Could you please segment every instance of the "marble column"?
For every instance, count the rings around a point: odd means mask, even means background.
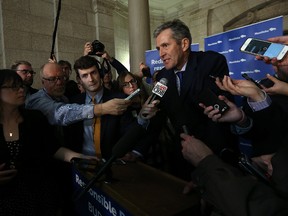
[[[149,0],[128,0],[129,32],[129,45],[130,67],[130,72],[134,73],[139,71],[139,62],[145,62],[145,51],[151,49],[151,42],[150,25],[149,4]]]

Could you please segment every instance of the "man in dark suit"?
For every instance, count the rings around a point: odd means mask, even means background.
[[[75,62],[74,67],[77,76],[82,86],[84,87],[85,91],[84,93],[78,95],[71,99],[71,103],[86,104],[92,104],[94,103],[101,104],[117,96],[109,90],[103,87],[101,67],[98,61],[94,58],[90,56],[82,56]],[[68,144],[70,148],[78,152],[84,152],[88,155],[95,155],[99,156],[100,152],[97,152],[94,143],[94,128],[95,119],[86,119],[88,120],[83,120],[68,126],[65,130],[69,133],[65,136]],[[119,138],[120,134],[119,126],[120,122],[119,120],[120,116],[105,115],[101,115],[100,143],[101,157],[107,159],[111,156],[112,147],[116,143]],[[97,115],[96,118],[100,118]]]
[[[205,52],[194,52],[190,50],[190,46],[192,39],[189,29],[182,21],[178,20],[169,21],[159,26],[154,32],[154,37],[156,40],[156,48],[158,49],[160,57],[163,62],[165,67],[158,73],[157,78],[158,82],[161,78],[165,78],[169,81],[167,85],[168,89],[160,101],[160,109],[166,113],[175,129],[175,144],[171,151],[171,157],[173,157],[173,161],[170,165],[172,173],[182,178],[186,179],[190,178],[189,166],[185,161],[181,153],[181,147],[179,134],[183,131],[182,126],[186,125],[191,135],[205,141],[216,154],[221,154],[225,148],[235,148],[236,144],[236,139],[230,132],[229,125],[218,124],[212,121],[203,113],[203,109],[198,104],[203,101],[198,95],[207,89],[211,89],[216,95],[223,94],[230,98],[233,97],[222,92],[217,86],[211,77],[222,77],[229,74],[228,68],[225,57],[220,54],[211,51]],[[180,79],[177,72],[180,72],[182,76]]]

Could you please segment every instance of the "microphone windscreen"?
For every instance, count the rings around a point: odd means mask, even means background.
[[[167,85],[168,81],[166,78],[161,78],[159,82],[156,83],[152,90],[153,96],[153,100],[152,99],[149,103],[153,101],[154,100],[155,100],[156,96],[156,95],[160,97],[160,98],[163,97],[163,96],[167,90],[168,89]]]
[[[168,79],[164,78],[161,78],[159,82],[163,84],[163,85],[167,85],[168,83]]]

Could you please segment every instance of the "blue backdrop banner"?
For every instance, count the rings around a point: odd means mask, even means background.
[[[261,61],[256,60],[255,56],[241,52],[240,49],[241,46],[247,38],[251,37],[252,38],[264,39],[265,40],[272,37],[283,35],[283,17],[281,16],[275,18],[256,23],[232,30],[215,35],[210,36],[204,39],[205,50],[212,50],[218,52],[222,54],[226,57],[231,77],[237,79],[243,79],[242,76],[243,73],[247,73],[250,77],[256,80],[261,79],[265,77],[267,73],[274,74],[272,66],[268,65]]]

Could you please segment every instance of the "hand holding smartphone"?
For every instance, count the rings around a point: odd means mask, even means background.
[[[240,51],[250,54],[254,55],[263,56],[263,57],[266,56],[270,58],[272,58],[276,57],[278,61],[279,60],[282,60],[287,53],[288,51],[288,46],[283,44],[274,43],[267,41],[259,39],[252,38],[248,38],[243,44],[240,49]]]
[[[227,111],[228,111],[229,107],[224,101],[220,100],[214,92],[208,88],[206,88],[200,93],[198,99],[199,103],[203,103],[206,106],[212,106],[214,110],[215,109],[219,110],[219,113],[222,114]]]
[[[238,163],[240,167],[241,168],[248,173],[256,177],[260,180],[261,180],[269,185],[271,184],[270,177],[264,170],[257,166],[253,164],[251,160],[249,159],[247,155],[243,154],[242,153],[239,159]]]

